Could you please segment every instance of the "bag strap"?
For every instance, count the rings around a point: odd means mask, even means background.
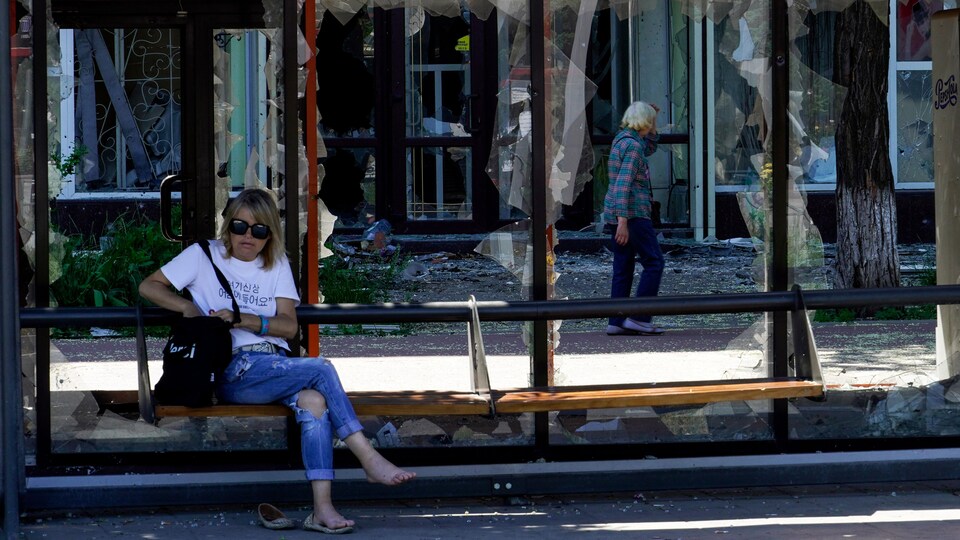
[[[232,292],[232,288],[221,271],[214,262],[213,260],[208,241],[204,240],[200,240],[198,243],[213,267],[217,277],[221,285],[231,299],[233,310],[233,323],[235,324],[240,322],[240,313],[238,304]]]

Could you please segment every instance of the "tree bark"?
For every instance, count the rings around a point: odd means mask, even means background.
[[[841,111],[836,133],[837,163],[836,201],[837,207],[837,236],[835,286],[841,288],[897,287],[900,281],[899,264],[896,241],[897,223],[893,173],[889,157],[889,120],[887,108],[887,80],[890,49],[889,31],[864,0],[858,0],[841,13],[837,23],[835,55],[836,81],[848,89]]]

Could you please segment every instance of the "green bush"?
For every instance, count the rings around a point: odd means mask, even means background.
[[[885,307],[887,308],[882,308],[875,312],[873,316],[875,320],[900,320],[904,318],[905,312],[902,307]]]
[[[856,311],[846,308],[840,309],[825,309],[817,310],[814,318],[815,322],[851,322],[857,319]]]
[[[141,303],[137,288],[143,279],[180,252],[180,244],[168,241],[163,237],[158,223],[139,223],[135,220],[122,217],[111,224],[109,234],[110,239],[102,251],[86,249],[82,237],[71,237],[67,242],[63,260],[61,277],[51,284],[51,292],[58,305],[82,307],[131,306]]]
[[[920,306],[889,307],[878,310],[873,317],[877,320],[915,320],[932,319],[936,318],[936,307],[932,305],[924,305]]]
[[[868,320],[923,320],[936,318],[936,307],[931,305],[924,305],[920,306],[888,307],[879,309],[870,317],[858,317],[856,311],[848,308],[838,309],[824,309],[816,311],[815,322],[852,322],[859,319]]]
[[[936,268],[926,268],[919,273],[916,284],[918,286],[930,286],[937,285],[937,275]]]
[[[936,318],[936,305],[920,305],[918,306],[886,307],[878,309],[869,316],[858,317],[857,311],[849,309],[833,309],[817,310],[815,318],[815,322],[851,322],[858,319],[871,320],[924,320]],[[929,286],[937,284],[935,260],[929,259],[925,268],[913,276],[904,279],[904,286]]]

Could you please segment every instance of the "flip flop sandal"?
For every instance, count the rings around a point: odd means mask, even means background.
[[[307,530],[319,532],[326,534],[346,534],[354,532],[354,526],[347,526],[334,529],[314,522],[313,517],[313,512],[303,521],[303,528]]]
[[[284,513],[269,503],[261,503],[258,507],[258,515],[260,524],[267,529],[275,530],[290,529],[296,526],[294,521],[286,517]]]

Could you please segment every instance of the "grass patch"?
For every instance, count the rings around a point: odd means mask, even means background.
[[[814,320],[816,322],[834,322],[847,323],[859,320],[927,320],[936,318],[936,306],[930,305],[923,305],[919,306],[889,307],[878,309],[871,317],[858,317],[855,310],[846,308],[840,309],[825,309],[817,310]]]
[[[927,320],[936,318],[936,306],[931,305],[890,307],[880,309],[872,316],[876,320]]]
[[[846,308],[839,309],[823,309],[817,310],[814,319],[815,322],[851,322],[857,319],[856,313],[854,310]]]
[[[360,258],[344,257],[336,253],[321,260],[319,268],[319,287],[322,294],[324,303],[339,304],[345,303],[372,304],[388,301],[405,267],[409,262],[409,256],[394,253],[388,258]],[[400,324],[398,332],[365,329],[359,324],[341,324],[334,330],[330,328],[323,329],[325,334],[353,335],[370,334],[409,334],[412,328],[412,324]]]
[[[914,306],[900,306],[879,308],[868,316],[858,316],[857,310],[849,309],[827,309],[817,310],[814,320],[816,322],[852,322],[858,320],[928,320],[936,318],[936,305],[916,305]],[[934,261],[930,259],[925,261],[929,265],[914,274],[901,280],[901,284],[906,287],[925,286],[932,286],[937,285],[937,274]]]
[[[365,260],[343,257],[337,254],[321,259],[319,269],[319,287],[325,303],[351,303],[368,304],[386,301],[389,297],[389,292],[394,286],[409,258],[396,252],[390,258]]]

